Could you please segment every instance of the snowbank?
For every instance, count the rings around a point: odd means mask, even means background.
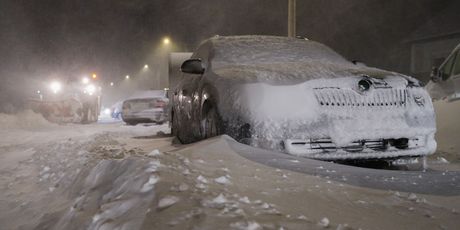
[[[0,113],[0,129],[23,129],[32,130],[54,126],[56,125],[49,122],[41,115],[34,112],[30,110],[26,110],[13,114],[6,114]]]

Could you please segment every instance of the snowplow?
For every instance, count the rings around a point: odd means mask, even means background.
[[[53,81],[42,91],[37,91],[39,98],[30,99],[28,102],[28,107],[35,112],[43,115],[43,117],[51,122],[60,124],[65,123],[92,123],[97,121],[100,112],[101,88],[87,78],[84,78],[82,82],[74,82],[63,84],[58,81]]]

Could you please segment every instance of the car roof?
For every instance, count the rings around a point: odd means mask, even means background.
[[[344,63],[349,61],[333,50],[325,45],[311,40],[277,36],[251,35],[245,35],[241,36],[215,36],[204,42],[203,47],[206,47],[212,51],[214,61],[220,61],[233,63],[270,62],[296,62],[324,59],[331,61]]]

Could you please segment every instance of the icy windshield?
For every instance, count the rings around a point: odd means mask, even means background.
[[[214,53],[212,61],[214,67],[233,65],[243,65],[275,63],[279,63],[308,62],[314,60],[322,60],[332,62],[349,63],[346,59],[341,56],[328,47],[319,43],[302,39],[298,39],[282,37],[245,36],[239,37],[227,37],[219,38],[214,41]]]

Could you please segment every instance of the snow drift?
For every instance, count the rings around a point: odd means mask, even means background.
[[[44,128],[56,126],[49,122],[40,114],[35,113],[30,110],[25,110],[14,114],[6,114],[0,113],[0,129],[24,129],[31,130]]]

